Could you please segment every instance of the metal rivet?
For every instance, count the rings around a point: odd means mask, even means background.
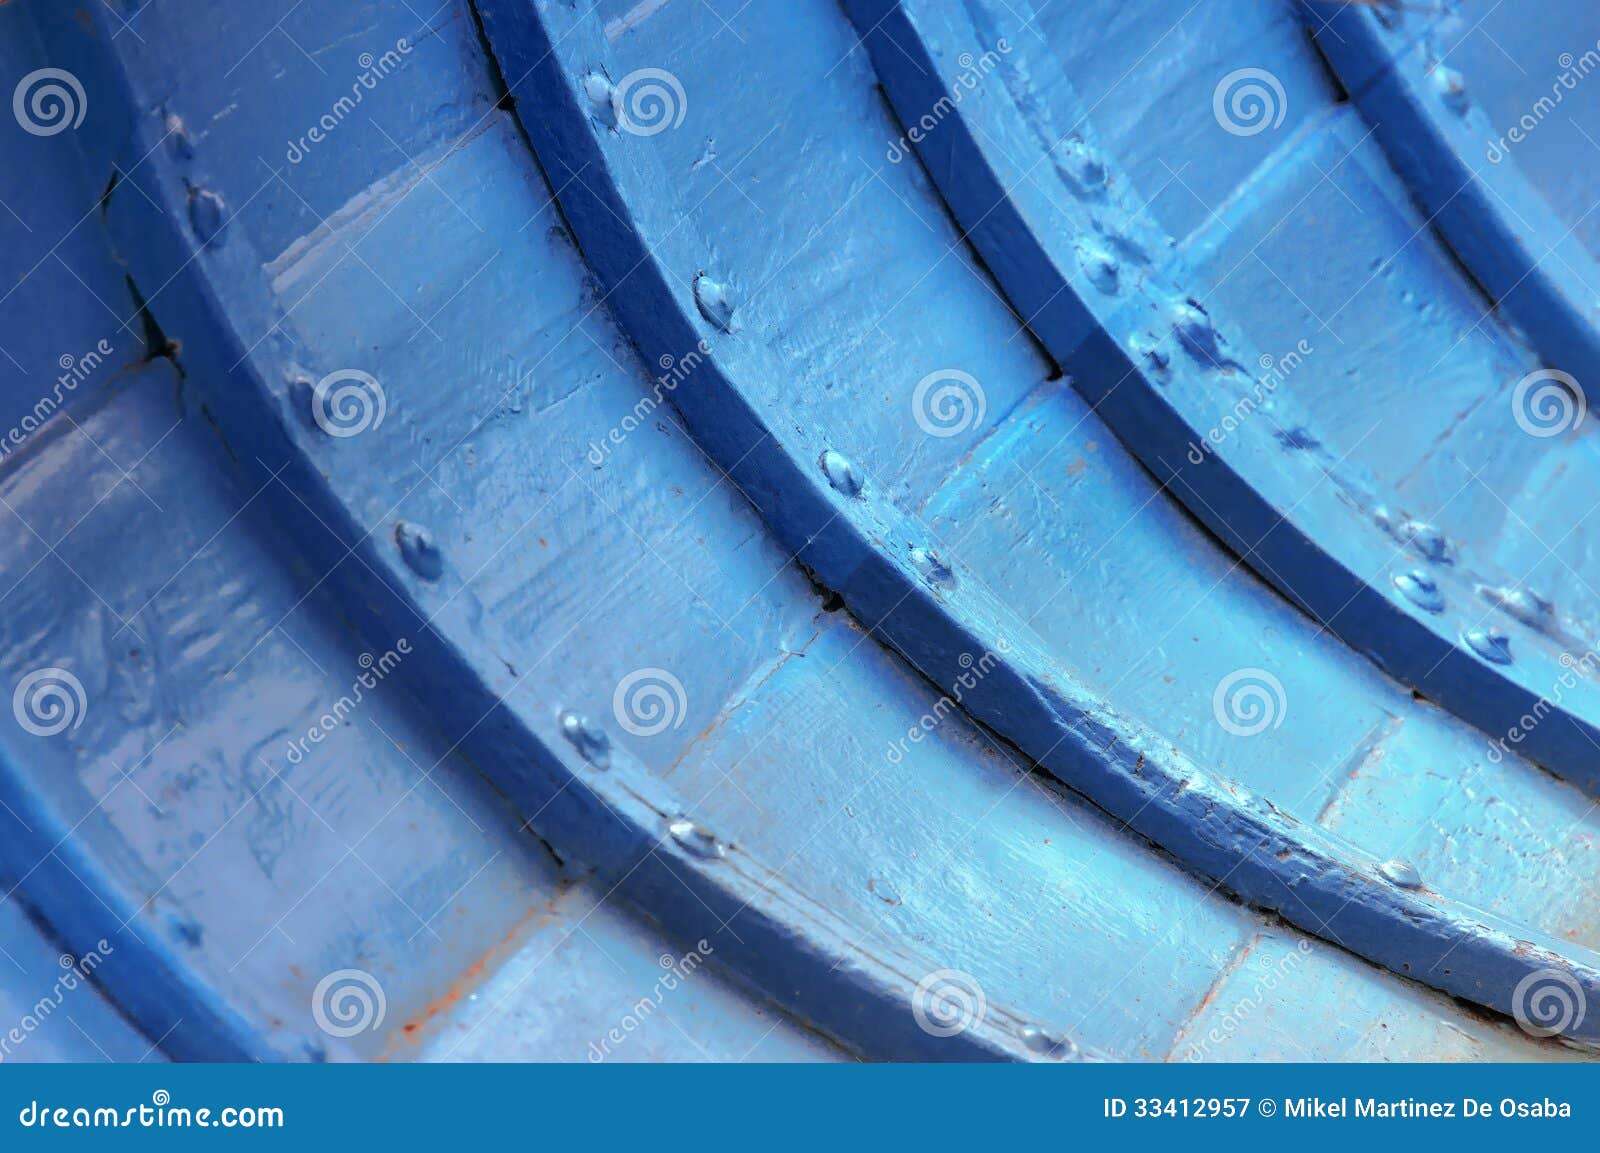
[[[681,817],[669,823],[668,830],[673,839],[690,854],[706,859],[720,859],[726,856],[726,846],[711,833],[690,819]]]
[[[1077,1055],[1078,1047],[1072,1039],[1053,1032],[1041,1026],[1030,1024],[1023,1027],[1021,1034],[1024,1045],[1030,1052],[1053,1059],[1060,1060],[1071,1059]]]
[[[1445,604],[1443,596],[1439,591],[1436,582],[1426,573],[1420,570],[1413,570],[1393,577],[1394,587],[1410,602],[1417,607],[1429,613],[1441,612]]]
[[[1407,889],[1418,889],[1422,887],[1422,880],[1420,874],[1414,865],[1403,859],[1395,858],[1381,863],[1378,871],[1383,878],[1396,886]]]
[[[693,293],[698,310],[705,319],[723,332],[731,332],[734,306],[729,290],[722,282],[713,279],[702,271],[693,280]]]
[[[574,747],[583,758],[595,767],[603,770],[609,768],[610,740],[605,731],[593,723],[584,715],[572,710],[565,710],[560,715],[560,724],[563,735]]]
[[[863,483],[852,462],[842,454],[829,448],[821,454],[819,465],[830,486],[845,496],[857,497],[863,489]]]
[[[404,562],[423,580],[437,581],[444,571],[442,554],[431,533],[423,526],[407,522],[400,522],[395,529],[395,538]]]
[[[910,549],[909,558],[913,566],[931,583],[942,584],[951,582],[954,577],[953,571],[934,550],[919,545]]]
[[[1461,638],[1463,643],[1484,660],[1494,664],[1509,665],[1513,660],[1508,636],[1496,629],[1483,629],[1476,628],[1466,631]]]
[[[226,213],[222,199],[216,194],[204,189],[190,189],[189,214],[192,227],[202,246],[207,247],[219,238],[225,227]]]

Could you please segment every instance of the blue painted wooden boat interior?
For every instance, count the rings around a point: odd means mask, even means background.
[[[16,1],[0,13],[0,471],[0,1023],[0,1061],[1581,1061],[1600,1046],[1600,533],[1596,424],[1586,399],[1600,351],[1600,9],[1571,0],[1528,9],[1476,0],[749,0]]]

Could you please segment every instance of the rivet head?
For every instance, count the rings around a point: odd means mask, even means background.
[[[861,493],[864,485],[852,462],[842,454],[832,449],[822,452],[819,462],[821,470],[832,488],[848,497],[856,497]]]
[[[1412,545],[1424,559],[1433,563],[1449,563],[1449,548],[1444,536],[1437,527],[1425,521],[1410,519],[1400,525],[1397,534],[1403,542]]]
[[[222,199],[214,193],[204,189],[191,189],[189,199],[189,214],[192,227],[203,248],[209,246],[220,238],[226,224],[226,213]]]
[[[1509,665],[1513,661],[1509,638],[1503,633],[1496,629],[1473,628],[1462,634],[1461,641],[1477,655],[1484,660],[1494,664]]]
[[[947,584],[954,580],[953,570],[934,550],[921,546],[914,546],[909,553],[909,559],[914,568],[928,581],[935,584]]]
[[[1413,570],[1397,575],[1393,579],[1393,585],[1407,601],[1426,612],[1439,613],[1444,609],[1445,601],[1434,580],[1426,573],[1420,570]]]
[[[1445,104],[1458,115],[1464,115],[1471,106],[1464,79],[1459,72],[1441,63],[1434,66],[1432,70],[1432,82]]]
[[[697,274],[693,282],[693,293],[697,307],[704,319],[723,332],[731,332],[733,325],[734,305],[729,290],[725,284],[702,272]]]
[[[607,77],[599,73],[589,73],[582,82],[584,93],[590,104],[592,115],[608,128],[614,128],[617,123],[613,98],[615,87]]]
[[[607,734],[584,715],[570,709],[561,712],[559,721],[563,735],[583,759],[598,769],[608,769],[610,764],[610,741]]]
[[[1533,591],[1522,588],[1485,588],[1480,590],[1485,598],[1499,607],[1514,619],[1534,629],[1542,631],[1550,627],[1553,619],[1553,608],[1549,601]]]
[[[1147,335],[1142,334],[1134,337],[1130,345],[1132,351],[1141,358],[1145,367],[1154,375],[1160,377],[1166,376],[1170,369],[1170,357],[1155,339]]]
[[[1077,255],[1080,266],[1089,280],[1098,290],[1107,295],[1116,295],[1120,285],[1120,264],[1112,255],[1100,248],[1080,243],[1077,248]]]
[[[429,530],[420,525],[408,522],[400,522],[395,529],[395,539],[403,560],[420,578],[429,581],[437,581],[443,572],[443,559],[441,551]]]
[[[688,818],[681,817],[670,822],[668,829],[669,835],[687,852],[703,859],[720,859],[726,856],[726,846],[710,832]]]
[[[1414,865],[1405,859],[1396,858],[1383,862],[1377,869],[1383,878],[1398,887],[1406,889],[1420,889],[1422,885],[1422,878]]]
[[[1078,1052],[1078,1047],[1072,1039],[1053,1032],[1039,1025],[1028,1024],[1021,1031],[1021,1037],[1024,1045],[1030,1052],[1056,1060],[1065,1060],[1074,1058]]]

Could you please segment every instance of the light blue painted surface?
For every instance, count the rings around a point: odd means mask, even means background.
[[[418,15],[385,5],[109,6],[87,24],[36,6],[15,69],[55,60],[85,78],[93,117],[78,134],[3,143],[51,152],[9,196],[46,212],[6,264],[37,319],[6,332],[20,367],[0,396],[25,412],[50,361],[106,326],[129,337],[121,374],[108,371],[0,469],[8,515],[6,685],[47,664],[84,684],[83,724],[56,738],[0,733],[3,796],[23,829],[0,854],[5,883],[68,944],[121,933],[97,984],[159,1049],[175,1057],[585,1059],[616,1029],[607,1059],[1039,1058],[1059,1036],[1092,1058],[1157,1059],[1577,1056],[1424,986],[1507,1011],[1520,977],[1542,966],[1594,982],[1589,801],[1514,755],[1492,764],[1466,725],[1413,697],[1277,596],[1192,524],[1186,492],[1163,493],[1053,367],[1054,322],[1021,308],[1004,250],[964,245],[949,172],[890,156],[906,91],[836,6],[809,3],[732,15],[697,6],[578,8],[495,0]],[[1242,50],[1204,18],[1163,35],[1135,12],[1101,12],[1096,53],[1055,17],[1002,67],[1034,63],[1035,100],[988,124],[1006,149],[1065,130],[1050,66],[1096,90],[1104,148],[1140,191],[1169,163],[1186,174],[1151,199],[1150,264],[1224,262],[1240,243],[1298,275],[1314,243],[1287,244],[1258,222],[1299,212],[1373,245],[1416,217],[1286,6],[1258,5],[1231,28],[1289,80],[1292,124],[1243,150],[1206,154],[1211,75]],[[1527,354],[1495,327],[1450,346],[1447,322],[1382,329],[1383,304],[1363,296],[1354,330],[1451,357],[1450,388],[1382,444],[1407,452]],[[1250,664],[1278,674],[1289,712],[1257,739],[1219,729],[1211,701],[1218,678]],[[606,87],[652,67],[683,84],[683,122],[651,136],[619,130]],[[382,387],[384,419],[350,437],[328,435],[312,416],[317,381],[357,369]],[[955,367],[982,385],[984,410],[949,436],[926,432],[910,404],[919,380]],[[328,978],[351,968],[382,990],[384,1016],[345,1036],[314,1011]],[[984,992],[982,1019],[945,1038],[912,1011],[941,970]],[[1463,316],[1472,292],[1430,237],[1393,274]],[[409,651],[329,736],[291,757],[289,746],[403,638]],[[1287,313],[1245,306],[1265,288],[1254,268],[1217,289],[1260,341],[1276,339]],[[65,223],[82,216],[63,262],[106,299],[26,274]],[[397,62],[320,141],[304,135],[386,50]],[[665,688],[660,732],[619,694],[643,672]],[[1346,143],[1358,157],[1302,198],[1295,182]],[[1415,860],[1427,889],[1408,893],[1376,868],[1395,854]],[[703,940],[710,964],[662,995],[659,980]],[[1317,428],[1352,425],[1337,395],[1306,400]],[[134,290],[171,345],[147,350]],[[1327,512],[1310,539],[1325,546],[1344,522]],[[1426,459],[1404,481],[1430,494]],[[1341,192],[1370,211],[1342,222]]]

